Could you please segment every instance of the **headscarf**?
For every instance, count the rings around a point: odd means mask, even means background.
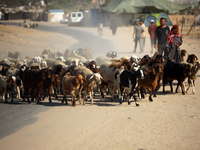
[[[179,31],[174,29],[178,29],[178,25],[174,25],[171,30],[167,36],[167,42],[169,45],[173,45],[174,43],[174,36],[178,37],[182,37],[181,36],[178,32]]]

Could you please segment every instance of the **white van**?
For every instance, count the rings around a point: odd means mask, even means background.
[[[81,22],[83,19],[83,13],[81,12],[71,12],[69,15],[69,25],[77,24]]]

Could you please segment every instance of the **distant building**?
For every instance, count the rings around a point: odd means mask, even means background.
[[[49,10],[49,14],[48,21],[51,22],[59,22],[63,19],[64,11],[61,9],[57,10]]]

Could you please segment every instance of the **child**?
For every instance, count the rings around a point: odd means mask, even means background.
[[[176,63],[180,63],[182,61],[180,49],[180,45],[182,45],[182,41],[183,43],[181,36],[178,32],[178,25],[174,25],[171,30],[170,32],[167,36],[167,45],[169,46],[167,46],[169,49],[169,58],[173,60],[175,60]]]

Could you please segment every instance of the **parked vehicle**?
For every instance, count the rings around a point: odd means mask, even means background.
[[[69,23],[69,19],[67,18],[63,19],[59,22],[63,24],[68,24]]]
[[[80,24],[83,19],[83,12],[72,12],[69,14],[68,23],[70,25],[75,25]]]

